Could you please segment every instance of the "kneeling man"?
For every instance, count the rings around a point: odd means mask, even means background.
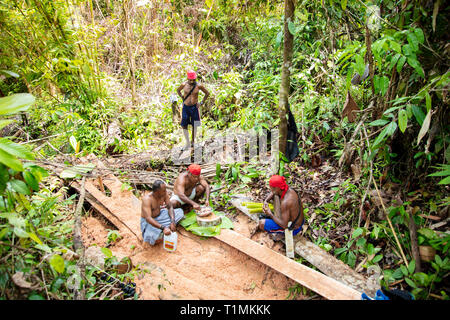
[[[258,229],[267,231],[272,234],[278,234],[281,236],[286,228],[293,231],[293,235],[297,234],[302,230],[302,226],[304,222],[303,208],[300,196],[291,188],[286,184],[285,177],[277,175],[273,175],[269,181],[271,192],[264,201],[263,207],[263,211],[266,215],[266,219],[260,219]],[[268,201],[272,200],[275,194],[276,195],[280,196],[281,212],[280,217],[274,216],[268,205]]]
[[[140,224],[143,240],[153,245],[160,243],[162,240],[163,234],[168,235],[172,232],[176,231],[176,225],[184,216],[182,209],[174,209],[171,203],[167,192],[165,183],[161,180],[156,180],[152,186],[152,193],[144,195],[142,199],[141,216]]]
[[[196,210],[200,210],[200,204],[197,202],[202,195],[206,192],[206,205],[209,205],[210,190],[209,186],[207,182],[201,175],[201,167],[197,164],[191,164],[186,171],[181,173],[177,178],[174,184],[174,193],[170,199],[171,203],[174,208],[178,208],[185,204],[189,204]]]

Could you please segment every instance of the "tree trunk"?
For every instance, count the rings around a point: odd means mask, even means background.
[[[293,0],[285,0],[284,25],[284,37],[283,60],[279,100],[280,133],[279,150],[282,154],[285,154],[287,141],[287,120],[286,115],[289,107],[288,103],[290,84],[290,69],[292,64],[293,48],[293,36],[288,29],[289,22],[293,22],[294,18],[294,11],[295,9]],[[277,167],[279,167],[279,159],[278,163]]]
[[[135,64],[134,57],[132,51],[132,35],[133,37],[132,25],[130,25],[129,18],[130,0],[123,1],[123,9],[125,28],[126,44],[128,59],[128,63],[130,70],[130,76],[132,99],[133,103],[137,102],[136,101],[136,89],[135,68]]]

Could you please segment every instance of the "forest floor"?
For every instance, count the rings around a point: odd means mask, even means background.
[[[139,299],[160,299],[229,300],[233,299],[244,300],[269,300],[274,299],[281,300],[290,297],[290,289],[295,288],[296,282],[292,280],[243,253],[217,239],[200,237],[189,232],[178,226],[178,242],[176,251],[170,252],[164,250],[162,244],[151,246],[147,244],[143,244],[134,236],[129,233],[109,247],[116,257],[129,257],[133,264],[139,268],[148,270],[151,272],[139,274],[135,280]],[[83,240],[86,247],[93,245],[107,246],[107,233],[113,228],[107,220],[96,212],[83,218]],[[240,212],[233,217],[234,231],[249,238],[255,223]],[[259,232],[251,238],[255,241],[269,247],[284,255],[284,245],[269,238],[268,234]],[[301,299],[307,298],[298,293],[290,298]]]

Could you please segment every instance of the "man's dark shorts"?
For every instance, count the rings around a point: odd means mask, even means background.
[[[183,104],[181,126],[185,128],[189,125],[198,126],[202,123],[200,123],[200,118],[199,111],[197,105],[197,104],[190,106]]]

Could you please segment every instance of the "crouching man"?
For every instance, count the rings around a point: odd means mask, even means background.
[[[300,196],[291,188],[286,184],[285,177],[277,175],[273,175],[269,181],[271,192],[264,201],[263,208],[265,215],[259,222],[258,230],[264,230],[273,235],[273,240],[281,240],[284,234],[285,229],[293,230],[293,235],[298,234],[302,229],[304,221],[303,208]],[[273,199],[274,195],[280,196],[281,212],[280,217],[274,216],[268,205],[268,202]]]
[[[201,167],[197,164],[191,164],[186,171],[181,173],[177,178],[174,184],[174,193],[170,199],[173,207],[176,208],[180,207],[186,204],[190,205],[196,210],[200,210],[200,205],[198,202],[201,197],[206,193],[206,197],[205,201],[206,205],[209,205],[210,192],[210,188],[207,182],[201,175]]]
[[[168,235],[172,232],[176,231],[176,225],[184,216],[183,210],[179,209],[174,209],[171,203],[167,192],[165,183],[161,180],[156,180],[152,186],[152,192],[143,196],[141,210],[141,218],[140,223],[142,235],[144,242],[147,242],[152,245],[162,242],[163,234]]]

